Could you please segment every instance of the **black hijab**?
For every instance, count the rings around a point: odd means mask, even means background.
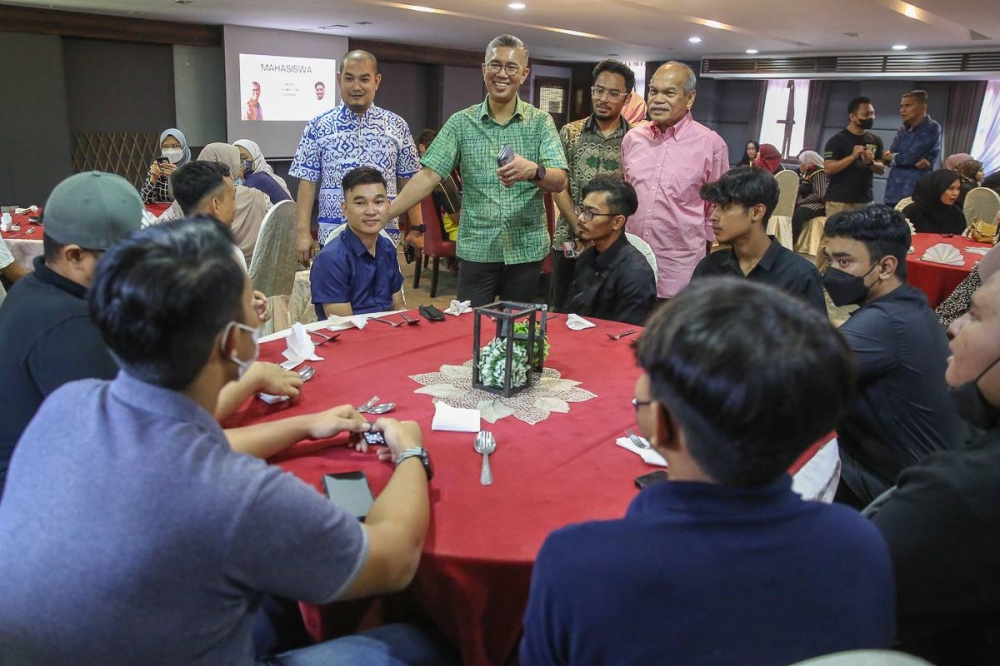
[[[914,226],[917,232],[924,233],[953,234],[961,234],[967,226],[965,217],[960,207],[956,205],[947,205],[941,202],[942,195],[957,181],[961,180],[959,173],[942,168],[918,180],[913,193],[913,202],[905,208],[904,213]]]

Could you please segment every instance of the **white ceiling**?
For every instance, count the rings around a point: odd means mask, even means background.
[[[742,55],[747,48],[757,48],[762,56],[857,52],[884,53],[895,44],[906,44],[911,51],[954,49],[989,50],[1000,48],[1000,2],[996,0],[811,0],[661,0],[521,0],[528,6],[519,12],[508,8],[506,0],[194,0],[191,4],[178,4],[172,0],[23,0],[20,5],[210,24],[229,24],[320,33],[368,39],[464,49],[482,49],[493,36],[508,31],[524,39],[535,57],[563,60],[593,61],[613,54],[627,60],[698,59],[705,56]],[[688,43],[690,36],[701,36],[701,44]],[[347,28],[318,29],[336,23]],[[843,33],[862,33],[858,38]]]

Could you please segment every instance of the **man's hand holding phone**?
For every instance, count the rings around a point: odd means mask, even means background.
[[[401,422],[391,418],[383,417],[370,424],[369,432],[362,432],[362,441],[355,447],[360,451],[366,451],[369,444],[376,445],[384,443],[383,447],[377,450],[378,457],[382,461],[393,462],[399,454],[408,449],[423,446],[422,435],[419,425],[413,421],[407,421]],[[383,442],[378,442],[378,435],[381,435]]]

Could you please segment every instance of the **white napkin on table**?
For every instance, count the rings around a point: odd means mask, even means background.
[[[450,306],[443,311],[446,314],[450,314],[455,316],[459,316],[472,311],[471,302],[468,300],[464,301],[452,300]]]
[[[334,331],[343,330],[354,327],[362,329],[368,324],[368,315],[353,315],[348,317],[333,315],[329,315],[326,322],[329,330]]]
[[[953,246],[943,243],[938,243],[929,248],[921,258],[922,260],[946,265],[963,266],[965,262],[960,251]]]
[[[286,337],[287,347],[283,354],[287,361],[280,364],[283,368],[290,370],[307,360],[318,361],[324,360],[315,353],[315,345],[304,327],[301,323],[296,322],[288,332]]]
[[[33,205],[26,208],[21,208],[19,207],[15,208],[14,213],[20,215],[30,215],[38,212],[38,205]]]
[[[968,253],[983,255],[987,254],[992,248],[970,247],[966,247],[962,249]]]
[[[480,411],[475,409],[465,409],[452,407],[439,399],[435,404],[435,412],[432,422],[432,430],[460,432],[480,432]]]
[[[618,446],[637,454],[648,464],[665,467],[668,466],[667,461],[654,449],[642,449],[637,447],[626,437],[615,439],[615,442]]]
[[[575,314],[569,314],[567,317],[566,326],[572,330],[582,330],[596,326],[595,324]]]

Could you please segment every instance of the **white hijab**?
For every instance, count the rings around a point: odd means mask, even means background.
[[[253,161],[253,173],[266,173],[291,197],[290,191],[285,181],[274,173],[272,168],[266,161],[258,144],[252,140],[246,139],[239,139],[232,144],[237,147],[241,147],[249,152]]]

